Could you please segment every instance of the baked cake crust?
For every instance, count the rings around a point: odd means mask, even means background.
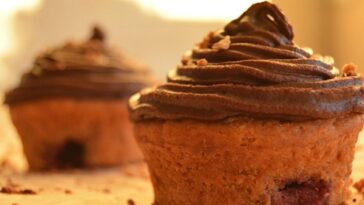
[[[160,205],[172,204],[177,205],[222,205],[233,205],[237,204],[250,205],[270,204],[274,205],[289,204],[317,204],[338,205],[348,197],[347,189],[351,172],[351,166],[354,154],[354,149],[358,134],[362,128],[363,115],[355,114],[332,119],[300,122],[283,122],[272,120],[256,120],[244,118],[231,119],[223,122],[208,122],[192,120],[168,121],[140,121],[135,124],[135,135],[143,151],[150,170],[155,192],[155,204]]]

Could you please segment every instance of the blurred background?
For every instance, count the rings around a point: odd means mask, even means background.
[[[95,24],[99,24],[106,30],[109,45],[120,48],[125,54],[140,61],[149,66],[159,79],[164,80],[166,71],[176,66],[182,54],[200,40],[208,31],[218,29],[231,20],[237,17],[256,0],[120,0],[16,0],[8,1],[2,0],[0,4],[0,92],[16,85],[22,73],[31,68],[31,64],[34,58],[38,53],[46,48],[60,45],[69,40],[83,40],[88,37],[91,27]],[[364,11],[364,0],[302,0],[298,1],[284,0],[272,0],[285,12],[295,31],[295,40],[298,45],[312,47],[316,53],[333,56],[336,60],[336,66],[341,67],[344,63],[355,62],[363,72],[364,61],[361,50],[364,44]]]
[[[90,0],[0,0],[0,102],[5,91],[17,85],[19,81],[21,74],[30,69],[34,58],[40,52],[49,47],[58,46],[69,40],[84,40],[89,37],[91,28],[95,24],[101,25],[107,32],[107,41],[110,46],[119,48],[127,55],[149,66],[152,71],[160,80],[164,80],[167,70],[174,68],[178,64],[183,53],[201,40],[208,31],[220,28],[233,19],[237,17],[253,3],[259,1],[255,0]],[[362,57],[364,41],[364,0],[273,0],[286,14],[295,31],[295,41],[298,45],[311,47],[316,53],[333,56],[336,60],[336,67],[342,67],[345,63],[352,62],[359,66],[359,71],[364,72],[364,57]],[[10,164],[20,170],[25,168],[23,157],[20,151],[21,145],[11,124],[7,109],[0,104],[0,162]],[[7,161],[1,158],[12,159]]]

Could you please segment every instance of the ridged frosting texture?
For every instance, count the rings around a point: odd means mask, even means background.
[[[80,99],[116,99],[123,98],[127,99],[128,97],[151,83],[151,78],[146,68],[142,65],[129,59],[117,51],[107,46],[104,41],[105,35],[98,27],[95,27],[90,38],[87,41],[79,43],[69,42],[60,47],[50,49],[40,54],[36,59],[30,72],[24,74],[18,87],[8,92],[5,99],[5,103],[10,104],[22,103],[33,100],[61,97],[70,97]]]
[[[363,78],[355,72],[353,65],[346,65],[342,74],[334,67],[332,58],[315,55],[307,49],[302,49],[293,43],[293,33],[292,28],[282,13],[275,5],[268,2],[262,2],[252,6],[238,18],[226,25],[224,29],[209,33],[192,51],[187,53],[182,59],[182,63],[175,69],[170,71],[167,77],[168,82],[162,85],[144,90],[131,98],[129,104],[132,120],[167,119],[221,120],[231,117],[245,117],[268,118],[286,120],[303,120],[322,119],[336,117],[344,114],[364,112],[363,95]]]

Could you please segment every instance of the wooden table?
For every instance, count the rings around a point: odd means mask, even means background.
[[[146,169],[145,165],[130,165],[126,167],[102,170],[84,171],[76,171],[68,173],[29,174],[21,175],[23,174],[4,176],[0,177],[0,185],[5,186],[14,186],[16,190],[20,190],[28,188],[38,193],[34,195],[14,194],[0,194],[0,205],[67,205],[128,205],[128,200],[133,200],[136,205],[151,205],[153,198],[152,189]],[[354,172],[353,174],[354,180],[364,177],[364,135],[360,140],[356,159],[354,165]],[[364,204],[360,196],[355,196],[357,199],[356,205]]]
[[[1,186],[10,187],[17,191],[29,189],[37,194],[0,194],[0,205],[90,205],[128,205],[128,200],[132,200],[137,205],[150,205],[153,199],[152,188],[147,175],[145,166],[137,165],[129,165],[128,167],[88,171],[75,171],[67,173],[30,174],[20,175],[1,176],[0,183]]]
[[[117,168],[101,170],[85,171],[77,171],[65,173],[46,173],[41,174],[37,173],[0,175],[0,186],[11,187],[15,190],[19,191],[27,189],[33,190],[37,193],[33,195],[19,194],[0,194],[0,205],[128,205],[128,200],[133,200],[136,205],[150,205],[153,200],[153,196],[152,187],[144,164],[128,165],[123,168]],[[11,143],[12,149],[7,145],[1,144],[6,134],[11,135],[10,139],[14,137],[14,131],[9,131],[12,128],[4,123],[9,121],[8,116],[6,117],[0,106],[0,138],[0,146],[9,150],[6,154],[14,154],[12,161],[21,161],[22,155],[15,151],[21,147],[16,141]],[[364,178],[364,131],[359,140],[354,167],[353,177],[354,181]],[[24,164],[20,163],[13,163],[17,169],[24,169]],[[355,196],[357,199],[356,205],[364,204],[364,202],[359,196]],[[7,130],[3,130],[8,126]]]

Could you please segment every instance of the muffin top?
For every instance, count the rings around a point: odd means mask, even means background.
[[[293,41],[294,34],[291,27],[286,18],[276,6],[268,2],[261,2],[253,5],[238,18],[230,22],[221,30],[209,33],[194,49],[183,57],[181,65],[168,73],[166,84],[146,89],[132,97],[129,102],[130,115],[134,121],[153,119],[167,120],[172,119],[221,120],[231,117],[242,117],[267,118],[283,120],[307,120],[331,118],[350,113],[364,113],[363,78],[355,72],[355,66],[351,64],[344,66],[341,73],[333,65],[333,58],[314,54],[308,49],[299,48]]]
[[[152,82],[150,75],[145,67],[129,59],[117,51],[107,46],[105,42],[105,35],[100,28],[94,26],[91,36],[87,41],[79,43],[71,42],[65,43],[63,46],[50,49],[42,53],[36,58],[33,66],[29,73],[24,74],[18,87],[7,93],[5,103],[12,104],[47,98],[68,97],[79,99],[122,99],[127,98]]]

